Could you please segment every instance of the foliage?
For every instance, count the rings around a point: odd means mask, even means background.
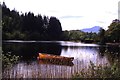
[[[50,17],[50,18],[46,16],[36,15],[35,17],[34,13],[30,12],[23,14],[22,12],[21,16],[16,10],[11,10],[8,8],[7,7],[3,1],[2,8],[2,24],[3,28],[2,32],[3,38],[2,38],[3,40],[10,39],[25,40],[59,40],[61,39],[62,29],[60,21],[55,17]]]
[[[63,31],[63,37],[62,35],[63,40],[71,40],[76,41],[87,42],[91,42],[89,43],[94,42],[99,42],[100,44],[104,44],[108,42],[120,42],[120,34],[119,36],[120,30],[120,21],[116,19],[115,20],[114,19],[110,25],[109,27],[108,25],[108,30],[105,31],[103,28],[100,29],[98,34],[96,33],[94,33],[90,32],[92,33],[83,32],[79,30],[73,30],[67,31]]]
[[[41,16],[40,14],[36,15],[33,14],[35,13],[30,12],[23,14],[22,12],[21,16],[15,9],[13,10],[11,10],[8,8],[7,7],[3,1],[2,8],[2,27],[3,25],[2,30],[3,40],[11,39],[28,40],[58,40],[73,41],[90,42],[88,43],[97,42],[101,42],[99,43],[104,44],[108,42],[120,42],[120,34],[119,36],[120,30],[120,21],[116,19],[112,21],[112,22],[109,27],[108,25],[108,30],[105,31],[105,30],[101,28],[99,34],[90,32],[92,33],[83,32],[79,30],[62,31],[62,27],[60,21],[55,17],[50,17],[50,18],[47,16]]]
[[[47,34],[49,34],[49,36],[48,36],[50,40],[52,39],[55,40],[58,39],[56,38],[60,39],[59,35],[61,35],[62,31],[61,24],[57,18],[53,17],[51,17],[49,21],[48,29],[47,30]]]
[[[109,64],[101,65],[96,65],[91,61],[90,60],[90,64],[88,68],[86,69],[81,70],[80,73],[77,73],[73,75],[73,79],[82,78],[102,78],[104,80],[106,78],[120,78],[120,63],[119,59],[120,61],[119,54],[119,47],[118,49],[114,46],[115,47],[111,46],[113,47],[101,48],[103,47],[98,48],[100,49],[100,55],[103,56],[105,55],[109,61]]]
[[[78,30],[72,30],[70,31],[64,31],[63,34],[66,40],[78,40],[82,39],[82,38],[84,34],[85,33]]]
[[[101,28],[98,34],[100,42],[100,44],[105,44],[105,30],[102,28]]]
[[[110,26],[107,27],[110,29],[107,30],[105,36],[106,34],[107,42],[120,42],[120,34],[119,36],[120,30],[120,21],[116,19],[114,20],[113,21],[110,25]]]
[[[120,78],[120,70],[117,63],[114,63],[111,67],[106,65],[105,66],[105,67],[100,66],[102,65],[96,66],[95,66],[93,62],[90,61],[90,65],[88,69],[89,70],[84,70],[84,69],[80,71],[82,72],[78,73],[75,74],[75,76],[74,74],[72,78],[75,80],[78,78],[103,78],[101,79],[110,78]]]
[[[21,57],[14,55],[12,55],[9,53],[5,54],[2,54],[2,65],[3,69],[8,68],[6,67],[10,67],[14,64],[17,63],[20,58]]]
[[[68,40],[72,41],[70,40],[77,41],[86,42],[90,42],[91,41],[92,42],[97,41],[98,37],[97,39],[97,33],[91,33],[93,32],[89,33],[86,33],[79,30],[72,30],[68,31],[63,31],[63,37],[62,35],[63,40],[64,40],[68,41],[66,40],[70,41]]]

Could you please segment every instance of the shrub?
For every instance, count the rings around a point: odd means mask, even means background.
[[[9,53],[5,54],[2,54],[2,65],[3,69],[9,67],[10,67],[14,64],[17,63],[20,58],[21,57],[14,55],[12,55]]]
[[[100,66],[102,65],[96,66],[95,66],[93,62],[90,61],[90,65],[88,69],[89,70],[84,70],[84,69],[79,72],[81,73],[77,73],[71,77],[76,80],[78,78],[104,78],[102,79],[109,78],[120,78],[120,71],[118,62],[116,62],[111,66],[104,65],[106,66],[104,67]]]

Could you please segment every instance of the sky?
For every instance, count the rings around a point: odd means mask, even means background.
[[[112,20],[117,19],[118,19],[118,3],[120,0],[0,0],[1,4],[4,1],[6,3],[7,7],[11,10],[15,9],[16,10],[23,13],[28,12],[32,12],[36,15],[41,14],[43,16],[45,15],[51,17],[49,16],[53,16],[59,19],[61,23],[63,31],[64,30],[78,30],[86,28],[90,28],[95,26],[99,26],[105,28],[103,29],[108,29],[108,27],[112,21]]]

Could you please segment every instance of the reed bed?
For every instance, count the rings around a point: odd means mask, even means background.
[[[4,66],[2,77],[5,78],[70,78],[74,79],[83,78],[104,78],[102,79],[107,78],[120,78],[120,76],[119,61],[115,61],[113,65],[107,64],[103,62],[101,66],[101,64],[96,64],[91,61],[87,62],[89,63],[86,63],[86,65],[84,60],[80,61],[76,59],[73,61],[74,65],[72,66],[62,65],[58,64],[54,65],[56,64],[42,64],[38,62],[40,61],[25,62],[19,62],[18,64],[19,58],[20,57],[13,55],[15,56],[7,55],[8,56],[4,55],[3,55],[3,61],[4,59],[3,63],[6,63],[2,66]]]

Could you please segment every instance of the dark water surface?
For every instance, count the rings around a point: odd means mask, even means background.
[[[76,73],[78,73],[83,69],[87,70],[89,68],[90,62],[91,60],[96,66],[100,65],[104,67],[105,65],[111,66],[113,61],[114,55],[116,55],[118,56],[120,48],[119,46],[104,46],[106,45],[101,46],[96,44],[86,44],[78,42],[52,41],[15,41],[11,40],[13,41],[7,41],[3,42],[3,54],[7,53],[8,52],[12,54],[18,55],[22,57],[18,64],[13,65],[13,67],[4,71],[3,72],[3,77],[10,78],[22,78],[20,77],[27,78],[69,78]],[[37,60],[38,53],[42,53],[53,54],[61,56],[70,57],[74,57],[72,64],[60,64],[62,65],[55,63],[56,64],[52,64],[48,62],[44,62]],[[106,52],[110,52],[112,54],[107,54]]]

